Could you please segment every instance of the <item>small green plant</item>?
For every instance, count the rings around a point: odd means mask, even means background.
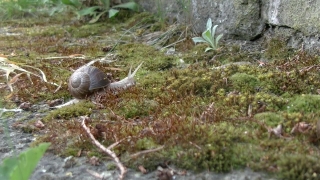
[[[2,20],[18,18],[27,17],[36,17],[41,16],[41,17],[51,12],[54,7],[56,3],[56,1],[60,1],[58,0],[3,0],[5,1],[0,1],[0,17]]]
[[[216,50],[218,47],[218,43],[221,38],[222,38],[223,34],[218,35],[215,39],[215,32],[218,25],[216,25],[212,27],[212,22],[211,18],[209,18],[206,25],[206,30],[202,33],[202,37],[196,37],[192,38],[193,42],[196,43],[205,42],[203,43],[207,43],[211,46],[205,49],[205,52],[212,50]]]
[[[0,166],[0,179],[13,180],[28,180],[31,174],[37,165],[39,160],[40,160],[43,155],[48,147],[49,147],[50,143],[43,143],[38,146],[33,148],[29,148],[27,151],[23,152],[18,156],[20,157],[12,157],[4,159],[1,165]]]
[[[98,21],[101,17],[103,15],[107,13],[108,13],[108,17],[111,18],[115,16],[119,11],[118,9],[129,9],[135,11],[139,10],[138,9],[138,4],[134,2],[130,2],[124,3],[110,7],[111,6],[110,1],[111,0],[100,0],[101,5],[97,6],[86,7],[76,12],[79,18],[83,16],[89,15],[93,17],[89,22],[90,23],[94,23]],[[80,7],[81,7],[81,2],[78,0],[62,0],[62,2],[66,5],[72,6],[73,7],[77,9]]]

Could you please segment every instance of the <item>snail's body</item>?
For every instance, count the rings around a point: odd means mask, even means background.
[[[135,69],[135,70],[132,74],[131,71],[131,67],[127,77],[119,81],[110,83],[110,82],[107,78],[106,74],[105,74],[100,70],[97,68],[93,66],[88,66],[86,65],[81,67],[74,72],[69,79],[68,86],[69,91],[73,97],[77,98],[69,102],[59,106],[56,106],[56,108],[60,108],[65,106],[79,102],[80,99],[84,99],[88,97],[93,93],[96,91],[100,91],[104,89],[109,90],[115,92],[121,90],[127,89],[127,88],[132,86],[135,84],[134,77],[134,76],[140,67],[141,67],[142,63]]]

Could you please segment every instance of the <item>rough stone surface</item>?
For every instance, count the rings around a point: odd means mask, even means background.
[[[154,12],[163,19],[167,16],[172,22],[176,21],[193,25],[195,31],[199,33],[204,31],[206,22],[210,16],[214,24],[219,25],[216,33],[224,33],[223,39],[229,39],[248,40],[253,41],[265,36],[270,37],[284,37],[290,47],[299,48],[303,45],[305,49],[307,49],[317,54],[320,54],[320,0],[309,0],[307,1],[293,0],[231,0],[227,1],[223,0],[159,0],[155,1],[143,0],[137,0],[145,10]]]
[[[154,12],[160,16],[167,16],[171,21],[178,20],[178,22],[191,23],[197,32],[202,32],[204,29],[208,18],[212,18],[213,24],[219,25],[216,33],[221,33],[230,38],[249,40],[256,39],[254,38],[259,37],[265,27],[260,15],[260,5],[259,0],[232,0],[228,1],[222,0],[179,0],[181,1],[170,0],[154,1],[138,0],[139,3],[147,10]]]
[[[270,24],[277,26],[283,26],[288,27],[301,32],[306,36],[309,36],[319,34],[320,30],[320,0],[310,0],[306,1],[294,0],[263,0],[262,11],[262,15],[265,20]]]

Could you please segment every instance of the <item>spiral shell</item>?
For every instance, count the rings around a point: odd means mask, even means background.
[[[81,99],[86,98],[86,97],[94,92],[94,90],[106,87],[110,84],[110,82],[107,78],[107,77],[102,71],[97,68],[93,66],[83,66],[74,72],[69,79],[68,87],[70,94],[76,98]]]

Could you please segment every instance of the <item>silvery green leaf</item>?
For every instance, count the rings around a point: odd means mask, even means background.
[[[214,44],[212,43],[214,43],[211,37],[211,33],[210,30],[207,30],[203,32],[202,35],[203,39],[207,41],[210,45],[212,47],[214,47]]]
[[[90,23],[94,23],[98,21],[102,15],[108,12],[108,10],[104,10],[106,11],[101,12],[97,15],[92,18],[89,22]]]
[[[122,8],[129,9],[134,11],[138,11],[139,8],[137,3],[133,2],[126,2],[128,3],[124,3],[111,7],[114,8]]]
[[[216,39],[215,42],[216,47],[218,47],[218,43],[223,36],[223,34],[221,34],[219,35],[218,36]]]
[[[215,25],[212,29],[211,35],[212,39],[216,39],[214,38],[215,36],[215,32],[218,25]]]
[[[210,17],[207,21],[206,27],[207,29],[211,29],[212,25],[212,21]]]
[[[81,6],[81,2],[77,0],[61,0],[61,1],[63,4],[72,6],[76,8],[80,7]]]
[[[215,50],[213,48],[209,47],[208,46],[205,50],[205,52],[212,50]]]
[[[196,37],[192,38],[192,39],[195,44],[197,43],[206,42],[208,42],[206,40],[201,37]]]
[[[109,18],[111,18],[115,16],[119,11],[119,10],[111,8],[109,11]]]
[[[77,13],[79,17],[87,15],[95,16],[97,12],[97,10],[101,7],[97,6],[93,6],[91,7],[85,8],[77,12]]]

